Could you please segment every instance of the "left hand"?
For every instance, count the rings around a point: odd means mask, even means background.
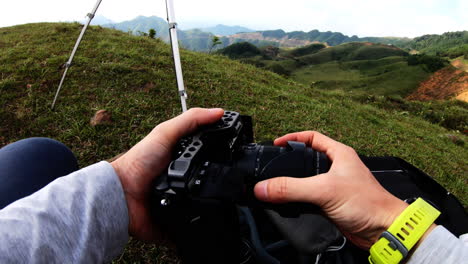
[[[180,138],[197,130],[199,126],[213,123],[220,119],[225,112],[220,108],[212,109],[193,108],[188,111],[172,119],[162,123],[155,127],[152,132],[123,155],[111,163],[117,174],[122,184],[127,204],[130,219],[129,228],[129,233],[133,236],[141,240],[148,241],[154,241],[160,237],[159,231],[155,226],[149,210],[149,204],[152,185],[156,177],[162,173],[167,167],[170,161],[173,149]]]
[[[325,214],[353,244],[364,249],[369,249],[379,238],[382,233],[387,230],[394,221],[408,205],[384,189],[361,160],[354,149],[315,131],[306,131],[286,135],[274,141],[276,146],[285,146],[288,141],[299,141],[316,150],[325,153],[332,163],[330,170],[326,173],[304,178],[286,177],[277,177],[257,183],[254,190],[257,198],[263,201],[275,203],[296,202],[311,203],[320,206]]]

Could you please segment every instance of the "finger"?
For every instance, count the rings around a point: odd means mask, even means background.
[[[160,124],[155,128],[156,132],[159,136],[163,136],[169,143],[173,143],[177,142],[180,138],[195,131],[200,126],[209,124],[213,123],[221,118],[224,114],[224,110],[220,108],[207,109],[199,108],[192,108],[184,113],[172,119]]]
[[[274,142],[275,145],[284,146],[286,145],[288,141],[296,141],[305,143],[307,146],[311,147],[315,150],[326,153],[327,156],[333,161],[337,153],[344,148],[348,148],[346,146],[318,132],[314,131],[304,131],[300,132],[288,134],[277,139]]]
[[[330,185],[325,185],[324,178],[327,174],[322,174],[311,177],[305,178],[282,177],[278,177],[263,181],[260,182],[255,185],[254,190],[255,196],[262,201],[275,203],[298,202],[306,202],[315,204],[320,206],[327,198],[327,193],[331,193],[328,191]]]

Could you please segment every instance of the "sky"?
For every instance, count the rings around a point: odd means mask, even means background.
[[[341,32],[347,35],[370,36],[383,36],[414,37],[426,34],[440,34],[450,31],[468,30],[468,0],[319,0],[233,0],[229,1],[213,0],[174,0],[176,19],[181,29],[213,26],[217,24],[244,26],[256,30],[282,29],[286,31],[309,31],[315,29],[322,31],[332,31]],[[91,12],[97,0],[1,0],[0,9],[0,27],[35,22],[86,21],[86,13]],[[118,22],[132,19],[140,15],[166,17],[164,0],[103,0],[96,14]]]

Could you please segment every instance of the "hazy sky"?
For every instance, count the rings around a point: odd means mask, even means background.
[[[413,37],[425,34],[439,34],[449,31],[468,30],[468,0],[317,0],[233,0],[229,1],[213,0],[174,0],[177,21],[181,28],[187,29],[192,27],[211,26],[218,24],[233,25],[239,25],[258,30],[282,28],[287,31],[299,30],[308,31],[315,29],[322,31],[337,31],[348,35],[369,36],[402,36]],[[97,0],[1,0],[0,9],[0,27],[33,22],[76,21],[85,21],[85,15],[90,12]],[[154,15],[165,18],[165,0],[104,0],[96,13],[117,22],[131,19],[139,15],[149,16]]]

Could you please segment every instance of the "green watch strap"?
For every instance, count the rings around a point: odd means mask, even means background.
[[[384,232],[376,243],[371,247],[370,251],[369,262],[375,264],[395,264],[400,262],[408,253],[424,234],[441,213],[421,198],[419,198],[407,207],[396,219],[392,224],[387,231]]]

